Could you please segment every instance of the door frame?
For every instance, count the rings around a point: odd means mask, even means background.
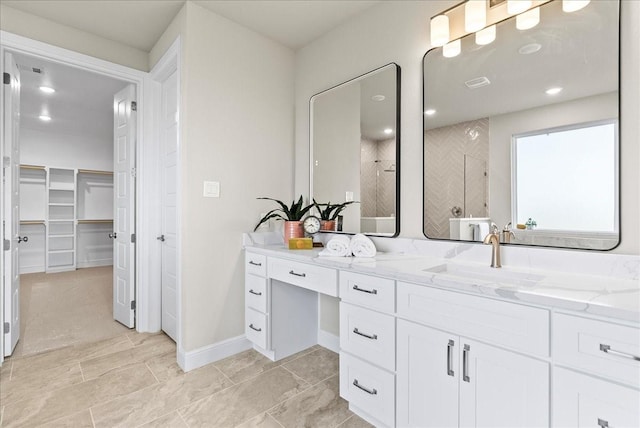
[[[159,221],[153,207],[157,187],[153,175],[158,173],[155,158],[155,142],[152,137],[154,126],[153,106],[159,101],[153,95],[153,83],[148,73],[100,59],[0,30],[0,69],[5,70],[4,55],[5,51],[32,56],[92,72],[134,84],[136,88],[137,105],[136,156],[136,261],[135,271],[136,289],[136,330],[140,332],[156,332],[160,330],[160,305],[152,298],[160,284],[150,280],[152,271],[158,269],[151,263],[141,263],[145,260],[153,260],[151,247],[155,246],[155,233]],[[0,292],[0,323],[4,323],[3,302],[3,292]],[[4,359],[3,341],[0,341],[0,364]],[[4,144],[0,144],[0,160],[4,157]],[[0,135],[4,135],[4,124],[0,120]],[[0,211],[0,220],[4,221],[4,205]],[[2,85],[0,96],[4,96],[4,85]],[[5,267],[2,261],[1,269]]]

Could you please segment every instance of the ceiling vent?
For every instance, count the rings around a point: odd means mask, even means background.
[[[476,89],[490,84],[491,83],[487,77],[483,76],[477,78],[471,79],[465,82],[465,84],[468,88],[472,89]]]
[[[43,75],[45,70],[44,71],[44,67],[36,66],[29,66],[22,64],[18,64],[18,69],[22,71],[34,73]]]

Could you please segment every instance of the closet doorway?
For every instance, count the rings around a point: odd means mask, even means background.
[[[11,163],[18,163],[19,205],[10,214],[19,218],[18,248],[19,270],[19,304],[5,305],[5,315],[16,321],[9,341],[5,341],[5,355],[27,355],[78,343],[94,341],[121,334],[134,326],[134,307],[133,276],[135,269],[134,237],[135,213],[135,153],[136,117],[135,86],[129,82],[23,53],[6,53],[5,63],[13,61],[16,72],[11,78],[19,79],[19,150],[11,158]]]

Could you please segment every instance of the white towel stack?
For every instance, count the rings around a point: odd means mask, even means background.
[[[350,248],[350,252],[356,257],[375,257],[377,251],[375,246],[372,240],[366,236],[362,234],[356,234],[351,240]]]
[[[346,257],[351,255],[350,251],[350,247],[351,239],[346,235],[337,235],[330,239],[327,243],[325,247],[318,255],[323,256]]]

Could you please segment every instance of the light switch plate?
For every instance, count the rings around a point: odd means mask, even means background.
[[[354,200],[354,192],[350,191],[347,191],[345,195],[345,202],[350,202]]]
[[[203,192],[203,196],[206,197],[212,197],[216,198],[220,197],[220,183],[218,182],[208,181],[204,181]]]

